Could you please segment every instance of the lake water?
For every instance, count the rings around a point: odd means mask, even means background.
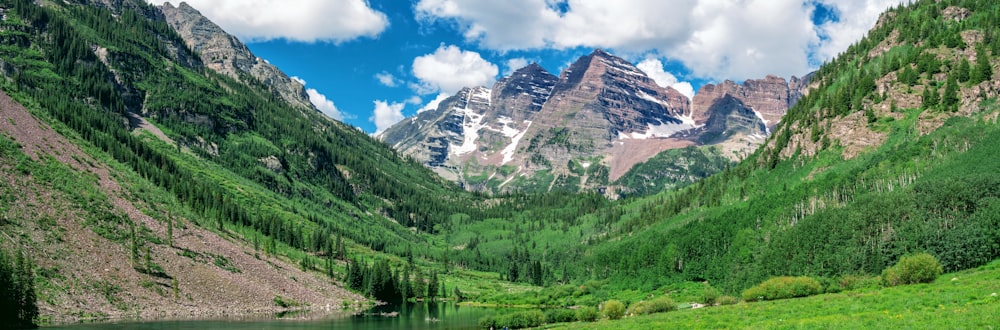
[[[322,329],[357,329],[361,330],[388,329],[408,329],[413,330],[436,329],[478,329],[478,322],[481,317],[507,312],[507,309],[461,306],[450,303],[419,303],[402,306],[378,306],[359,315],[332,314],[318,317],[314,314],[304,315],[289,314],[276,316],[270,319],[242,320],[199,320],[132,322],[66,325],[44,329],[67,329],[80,330],[101,329],[158,330],[243,329],[278,330],[292,329],[299,330]],[[399,314],[395,316],[382,316],[394,312]]]

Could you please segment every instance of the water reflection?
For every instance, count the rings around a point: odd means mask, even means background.
[[[302,330],[323,329],[361,329],[365,330],[386,329],[408,329],[412,330],[447,329],[478,329],[478,322],[480,318],[510,311],[505,309],[464,306],[449,302],[421,302],[378,306],[357,314],[334,313],[330,314],[319,314],[311,312],[301,313],[292,312],[279,314],[267,319],[251,319],[244,317],[236,319],[130,322],[73,325],[54,327],[58,329],[128,329],[151,330],[214,329],[252,329],[271,330],[298,329]]]

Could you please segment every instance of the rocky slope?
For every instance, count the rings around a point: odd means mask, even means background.
[[[4,93],[0,92],[0,179],[0,191],[3,195],[0,245],[5,249],[25,249],[33,258],[40,275],[39,300],[41,315],[50,322],[74,322],[82,319],[165,318],[198,318],[280,312],[287,309],[274,304],[275,297],[306,304],[308,309],[338,309],[345,303],[352,305],[365,299],[340,287],[322,275],[305,271],[287,259],[267,255],[242,242],[226,238],[198,226],[182,214],[168,218],[150,209],[162,209],[164,201],[140,197],[147,189],[156,194],[166,194],[162,190],[139,184],[133,174],[123,173],[91,155],[38,119]],[[128,244],[120,244],[120,237],[127,237],[128,227],[122,228],[124,220],[133,223],[146,241],[141,249],[148,261],[137,261],[130,258]],[[59,184],[62,179],[72,183]]]
[[[176,8],[168,2],[159,7],[169,25],[180,35],[190,48],[199,54],[207,67],[232,78],[246,82],[242,75],[247,74],[267,86],[275,93],[291,104],[297,107],[318,111],[310,101],[303,85],[289,77],[273,65],[254,55],[245,44],[202,15],[199,11],[182,1]]]
[[[794,77],[789,83],[774,75],[761,80],[749,80],[741,85],[728,81],[718,85],[705,85],[693,102],[672,88],[659,86],[643,72],[625,60],[601,50],[580,58],[557,77],[536,64],[529,65],[498,81],[492,88],[478,87],[465,89],[435,108],[398,123],[380,135],[380,139],[428,166],[446,178],[462,183],[467,189],[495,191],[522,190],[535,191],[597,189],[603,190],[633,167],[665,150],[698,145],[723,144],[723,154],[734,160],[743,157],[759,145],[789,107],[800,98],[806,83]]]

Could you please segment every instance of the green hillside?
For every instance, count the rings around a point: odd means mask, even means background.
[[[701,299],[706,289],[731,296],[775,276],[812,276],[828,284],[854,276],[871,279],[905,255],[928,251],[949,273],[978,267],[1000,258],[1000,136],[997,78],[1000,48],[1000,6],[982,1],[920,1],[888,11],[869,35],[816,72],[810,93],[797,103],[761,149],[738,165],[729,165],[710,150],[686,149],[659,156],[620,180],[650,180],[649,196],[611,202],[596,194],[487,195],[465,192],[358,130],[306,109],[294,108],[247,76],[245,84],[205,68],[150,5],[128,0],[110,8],[79,1],[3,0],[7,19],[0,24],[0,88],[14,99],[4,102],[0,158],[3,247],[10,259],[26,251],[36,266],[34,276],[40,305],[52,307],[98,299],[94,309],[42,309],[44,318],[59,319],[115,317],[158,305],[135,297],[169,298],[180,307],[196,285],[176,284],[187,264],[250,277],[248,269],[298,269],[301,273],[280,275],[290,284],[312,280],[383,300],[441,296],[461,298],[487,304],[594,307],[612,298],[631,306],[652,294],[669,293],[677,304]],[[129,265],[92,271],[59,255],[76,250],[93,252],[95,260]],[[670,159],[685,159],[704,173],[721,172],[701,180],[671,177]],[[281,297],[266,296],[284,307],[296,304]]]

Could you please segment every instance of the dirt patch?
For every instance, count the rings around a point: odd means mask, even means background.
[[[6,167],[0,174],[6,177],[6,182],[23,193],[15,197],[22,218],[24,237],[29,237],[38,250],[31,253],[39,269],[50,271],[51,285],[40,288],[40,308],[43,316],[57,322],[74,321],[96,315],[105,315],[110,318],[180,318],[237,315],[283,311],[272,301],[277,295],[304,304],[315,310],[339,309],[346,302],[351,305],[365,299],[343,289],[325,276],[312,272],[304,272],[288,261],[256,253],[246,243],[223,237],[194,225],[188,219],[175,219],[173,246],[165,244],[148,244],[151,260],[162,267],[164,273],[156,276],[136,271],[133,267],[129,247],[96,234],[82,223],[88,212],[88,204],[70,200],[44,182]],[[114,207],[116,213],[125,215],[140,228],[148,228],[152,234],[165,240],[168,225],[143,213],[140,209],[155,209],[155,206],[132,200],[109,169],[88,155],[67,139],[36,118],[5,94],[0,91],[0,132],[19,143],[22,151],[34,160],[50,157],[78,172],[94,178],[95,184]],[[173,292],[176,279],[177,297]],[[44,229],[42,223],[53,223]]]

